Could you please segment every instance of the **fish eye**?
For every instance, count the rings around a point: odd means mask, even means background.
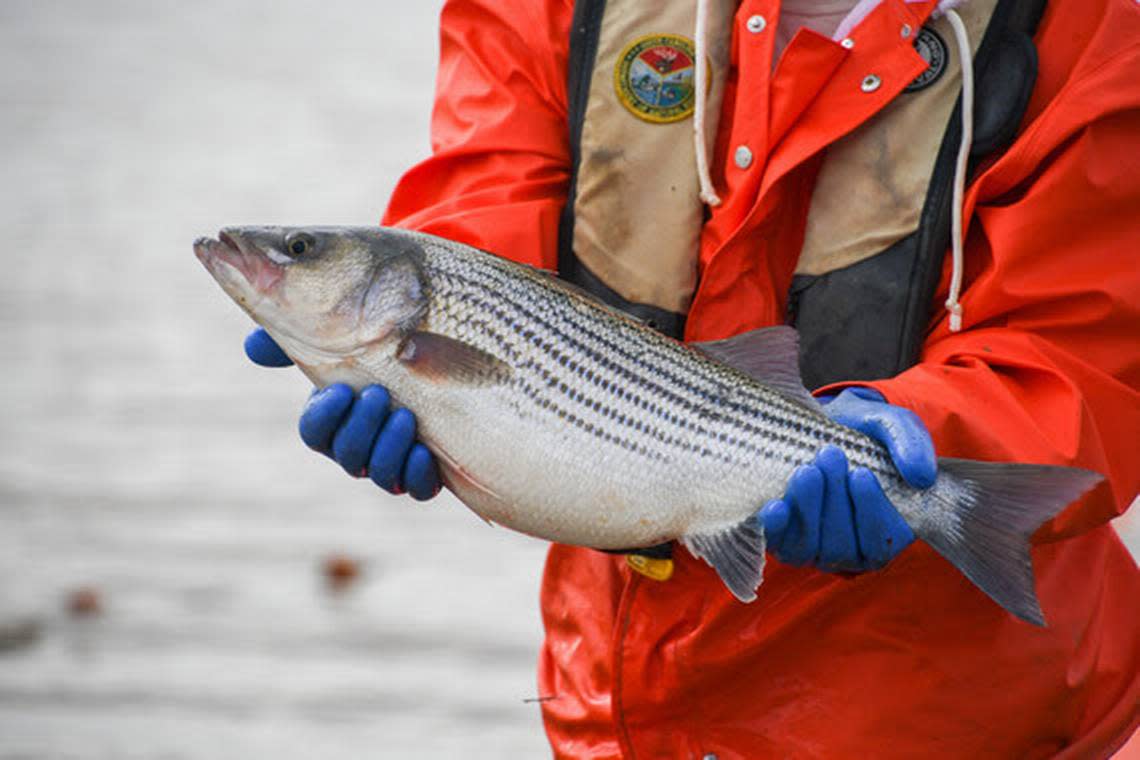
[[[294,257],[300,257],[312,251],[316,244],[315,240],[310,234],[303,232],[296,232],[288,235],[285,240],[285,246],[287,251]]]

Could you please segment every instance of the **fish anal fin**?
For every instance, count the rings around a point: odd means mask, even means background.
[[[460,340],[436,333],[414,330],[405,336],[397,351],[397,359],[414,373],[426,379],[439,382],[446,381],[475,385],[499,384],[508,380],[512,373],[510,366],[490,353]]]
[[[799,343],[798,334],[794,328],[786,325],[755,329],[726,339],[691,344],[708,356],[745,374],[778,391],[785,396],[814,411],[822,413],[819,404],[803,385],[799,364]]]
[[[751,517],[736,525],[712,531],[692,533],[682,536],[680,540],[693,555],[702,559],[714,568],[724,583],[737,599],[747,603],[755,600],[757,588],[762,580],[765,557],[765,540],[762,526],[755,518]]]

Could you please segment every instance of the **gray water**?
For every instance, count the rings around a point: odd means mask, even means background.
[[[534,668],[540,635],[536,591],[546,545],[482,523],[448,496],[422,506],[351,478],[301,445],[294,424],[309,387],[299,372],[257,369],[240,352],[248,321],[197,264],[189,243],[234,223],[376,223],[399,173],[426,154],[439,2],[59,2],[7,1],[0,5],[0,206],[4,270],[0,280],[0,356],[4,361],[0,417],[0,758],[537,757],[548,756],[535,697]],[[329,594],[320,574],[322,560],[337,551],[362,561],[362,579],[344,594]],[[86,620],[67,614],[65,598],[84,585],[98,590],[104,611]]]

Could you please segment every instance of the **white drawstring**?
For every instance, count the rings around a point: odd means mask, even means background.
[[[961,331],[963,310],[959,299],[961,291],[964,267],[963,256],[963,200],[969,155],[972,143],[974,88],[973,75],[973,59],[966,27],[955,10],[946,9],[945,14],[953,29],[958,48],[962,75],[961,139],[958,152],[953,187],[951,243],[952,253],[952,275],[945,307],[949,314],[949,328],[951,332]]]
[[[709,167],[708,152],[705,133],[707,89],[709,80],[706,57],[708,0],[697,0],[696,24],[694,34],[695,38],[695,97],[694,132],[695,148],[699,185],[699,194],[702,201],[710,206],[718,206],[722,202],[715,192]]]
[[[942,0],[937,11],[945,14],[953,30],[959,54],[962,77],[961,139],[957,156],[953,188],[951,244],[952,262],[951,280],[945,307],[949,315],[949,330],[956,333],[962,329],[963,308],[959,300],[961,291],[964,268],[963,241],[963,218],[964,194],[970,150],[972,146],[974,90],[972,52],[966,28],[961,18],[954,9],[962,0]],[[706,57],[708,0],[697,0],[697,12],[695,32],[695,99],[694,132],[696,158],[701,200],[712,206],[720,205],[721,200],[717,195],[710,175],[707,144],[705,139],[707,86],[709,80]]]

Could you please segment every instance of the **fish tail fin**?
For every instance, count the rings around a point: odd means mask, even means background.
[[[756,599],[756,590],[762,579],[765,556],[765,539],[762,525],[754,516],[735,525],[721,529],[683,535],[680,540],[693,555],[702,559],[714,568],[724,583],[737,599],[747,603]]]
[[[1037,528],[1103,479],[1099,473],[1069,467],[984,462],[940,457],[938,481],[922,497],[932,509],[947,519],[930,521],[937,527],[921,531],[920,536],[995,601],[1018,618],[1042,626],[1046,623],[1036,595],[1029,539]]]

